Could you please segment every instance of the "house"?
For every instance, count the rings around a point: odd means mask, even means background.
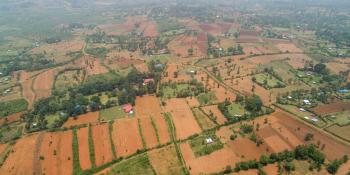
[[[342,94],[347,93],[348,93],[348,90],[346,89],[341,89],[340,91],[339,89],[339,93],[344,93]]]
[[[298,109],[302,112],[306,112],[306,110],[302,108]]]
[[[149,84],[150,82],[154,82],[154,79],[152,78],[148,78],[144,79],[143,86],[144,84],[144,86]]]
[[[126,104],[122,107],[124,111],[124,112],[129,114],[133,114],[133,108],[131,104]]]
[[[292,99],[292,97],[291,96],[287,96],[288,99]]]
[[[315,118],[310,119],[314,122],[318,122],[318,120],[319,119]]]
[[[212,138],[207,138],[206,141],[207,145],[208,144],[214,143],[213,142]]]
[[[307,120],[309,120],[309,117],[307,116],[303,117]]]
[[[311,102],[309,100],[305,99],[304,101],[303,99],[304,104],[309,105],[311,105]]]

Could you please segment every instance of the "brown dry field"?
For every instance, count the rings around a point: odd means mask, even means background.
[[[63,41],[58,43],[50,44],[45,44],[35,48],[31,50],[31,53],[36,54],[45,53],[46,51],[47,55],[52,55],[51,59],[52,58],[57,63],[59,63],[71,60],[71,59],[73,59],[66,55],[66,54],[70,52],[74,52],[81,51],[85,45],[85,43],[84,41],[79,39],[74,39],[76,40],[68,41]]]
[[[167,65],[166,73],[167,75],[166,77],[162,78],[162,82],[167,82],[171,81],[176,82],[183,82],[190,81],[191,79],[191,77],[185,73],[184,72],[180,72],[180,67],[181,69],[182,65],[178,63],[172,63]],[[174,73],[177,72],[178,72],[178,74],[177,78],[174,77]]]
[[[157,24],[153,21],[149,21],[145,23],[144,26],[143,35],[146,37],[157,37],[159,35],[157,27]]]
[[[229,48],[230,47],[234,46],[236,44],[234,40],[233,39],[221,38],[220,39],[220,43],[219,41],[220,46],[224,48],[225,50]]]
[[[151,119],[150,117],[143,117],[141,118],[140,118],[142,133],[146,143],[146,147],[149,148],[153,148],[157,146],[158,144],[157,140],[156,133],[155,129],[152,124]]]
[[[335,103],[326,104],[317,106],[317,107],[310,109],[318,115],[322,116],[327,115],[332,113],[344,111],[350,109],[350,102],[333,102]]]
[[[327,68],[329,69],[331,73],[335,74],[339,74],[339,72],[349,70],[350,68],[350,64],[345,64],[334,62],[329,62],[327,63],[326,64]]]
[[[303,68],[306,61],[311,61],[312,59],[306,55],[304,54],[280,54],[278,55],[269,55],[257,56],[249,59],[252,63],[257,64],[266,64],[273,61],[281,60],[285,60],[294,68]]]
[[[99,25],[98,27],[102,29],[101,30],[105,32],[109,35],[120,35],[130,33],[134,29],[136,24],[138,24],[142,23],[147,20],[145,16],[129,16],[131,17],[127,17],[125,22],[120,24],[119,23]]]
[[[36,100],[49,97],[51,95],[51,91],[53,87],[55,79],[55,76],[58,74],[59,68],[55,68],[53,69],[48,69],[48,70],[41,73],[37,76],[35,78],[33,84],[33,89],[35,93],[35,100]]]
[[[189,57],[188,53],[188,49],[191,48],[194,50],[193,55],[193,57],[198,57],[205,56],[206,54],[206,47],[207,49],[206,42],[206,38],[202,36],[204,35],[199,34],[198,36],[189,36],[184,34],[176,37],[174,40],[170,41],[168,45],[170,52],[171,53],[175,56],[179,55],[184,58],[187,57]]]
[[[32,75],[33,77],[33,73],[29,72],[28,72],[23,71],[19,72],[19,80],[21,84],[23,92],[22,93],[24,98],[27,100],[28,104],[28,108],[32,108],[33,104],[35,100],[35,93],[33,92],[31,87],[32,87],[33,80]]]
[[[157,127],[160,143],[160,144],[164,144],[169,142],[170,140],[170,135],[169,131],[168,126],[163,116],[162,115],[158,115],[153,117],[152,117]]]
[[[170,99],[166,101],[166,105],[165,107],[166,111],[170,113],[176,129],[176,137],[179,139],[184,139],[194,134],[202,132],[201,131],[201,130],[193,115],[193,114],[190,108],[187,104],[186,99],[182,99],[176,98],[178,99]]]
[[[109,125],[107,124],[102,124],[100,125],[95,125],[91,126],[92,131],[92,135],[94,147],[95,156],[96,166],[100,166],[113,160],[113,155],[110,141],[109,132]]]
[[[342,126],[334,125],[332,126],[327,128],[327,132],[328,131],[336,135],[345,139],[350,140],[350,125]]]
[[[19,112],[19,113],[12,114],[4,118],[1,118],[0,121],[0,126],[1,126],[5,123],[11,123],[16,122],[20,120],[21,120],[21,115],[22,117],[23,112]]]
[[[229,148],[225,147],[208,155],[199,157],[195,157],[195,156],[188,142],[183,142],[185,143],[180,144],[180,148],[187,167],[189,170],[191,175],[192,174],[203,174],[212,173],[222,171],[226,168],[227,165],[231,165],[231,167],[234,167],[235,163],[240,161],[240,158],[236,156],[234,152]]]
[[[173,144],[163,148],[154,150],[147,153],[152,166],[157,174],[161,175],[176,174],[182,174],[183,172],[180,161],[179,160],[174,146]]]
[[[217,105],[211,105],[213,106],[209,106],[201,107],[206,114],[209,115],[210,115],[211,111],[214,115],[215,117],[216,115],[217,120],[216,120],[219,124],[223,124],[228,120],[225,117],[218,108]]]
[[[113,128],[113,134],[112,134],[114,145],[116,149],[117,156],[121,157],[123,156],[127,156],[132,154],[139,150],[143,149],[142,140],[139,131],[138,126],[138,122],[136,118],[131,118],[133,119],[121,119],[115,122],[114,121]]]
[[[134,110],[135,114],[135,117],[139,118],[140,117],[147,117],[162,113],[162,110],[159,101],[157,97],[153,95],[146,95],[141,97],[139,96],[136,97],[136,98]]]
[[[8,146],[8,144],[0,144],[0,155],[3,153]]]
[[[63,127],[69,127],[79,125],[85,124],[94,123],[98,122],[99,116],[99,112],[91,112],[81,115],[77,116],[77,119],[74,119],[74,117],[70,117],[64,124]]]
[[[141,53],[137,52],[136,53],[122,50],[124,51],[112,51],[109,53],[108,53],[104,62],[109,68],[117,70],[120,69],[124,69],[128,68],[133,65],[141,71],[145,71],[149,69],[148,68],[146,64],[145,66],[145,59],[143,55]]]
[[[33,169],[36,167],[40,164],[39,162],[39,158],[38,153],[35,153],[37,149],[40,145],[38,145],[38,140],[39,134],[34,134],[36,135],[27,136],[23,138],[18,140],[14,146],[12,151],[0,169],[0,174],[33,174],[37,172]]]
[[[300,53],[304,52],[299,48],[297,47],[292,43],[280,43],[275,45],[277,46],[276,47],[282,52],[287,52],[296,53]]]
[[[267,153],[266,150],[267,149],[266,145],[260,145],[258,148],[256,145],[256,143],[255,143],[248,138],[244,138],[240,137],[233,141],[229,141],[227,144],[231,151],[235,153],[237,157],[239,157],[244,160],[248,160],[259,159],[262,154],[266,154]]]
[[[44,134],[40,149],[40,156],[44,157],[44,161],[40,161],[41,173],[44,174],[56,175],[63,174],[72,174],[73,165],[72,160],[73,160],[72,153],[72,131],[67,131],[63,132],[47,133]]]
[[[188,97],[186,98],[187,104],[191,107],[199,107],[200,105],[200,104],[197,99],[198,98],[192,97]]]
[[[335,61],[341,63],[346,64],[350,64],[350,58],[336,58]]]
[[[89,148],[89,144],[88,140],[89,132],[88,127],[83,127],[85,128],[79,128],[77,131],[78,142],[79,150],[79,155],[80,165],[82,169],[83,170],[90,169],[91,167],[90,155]]]

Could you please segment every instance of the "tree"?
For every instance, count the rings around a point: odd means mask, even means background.
[[[253,112],[257,112],[261,110],[262,104],[262,102],[259,96],[255,95],[254,95],[250,97],[248,97],[245,101],[245,108],[249,111]]]
[[[305,136],[304,140],[307,141],[309,141],[313,139],[314,135],[311,133],[307,133]]]
[[[328,74],[328,70],[326,69],[326,65],[321,63],[317,64],[314,66],[314,72],[321,74],[327,75]]]

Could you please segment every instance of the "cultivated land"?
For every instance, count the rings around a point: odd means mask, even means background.
[[[41,1],[25,2],[16,0],[0,2],[0,104],[0,174],[71,174],[75,175],[94,174],[244,174],[250,175],[259,174],[349,174],[350,163],[347,159],[350,154],[350,89],[349,14],[350,3],[337,0],[330,2],[296,2],[289,0],[278,2],[233,1],[221,0],[208,2],[177,0],[173,2],[164,1],[138,2],[107,0],[79,1]]]

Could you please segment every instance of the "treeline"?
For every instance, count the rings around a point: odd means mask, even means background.
[[[325,156],[322,152],[318,150],[316,146],[312,144],[308,145],[303,145],[297,146],[294,150],[290,151],[286,150],[282,152],[277,153],[273,153],[269,155],[261,155],[259,160],[252,160],[235,163],[237,164],[233,170],[229,165],[221,174],[228,174],[234,172],[245,171],[251,169],[258,169],[260,174],[266,174],[262,169],[265,165],[277,163],[278,165],[278,173],[284,173],[282,172],[290,173],[295,170],[295,166],[293,160],[307,161],[310,162],[309,170],[313,171],[315,169],[321,171],[322,165],[326,165],[327,171],[332,174],[336,174],[337,171],[341,164],[348,162],[348,157],[346,156],[338,160],[336,160],[328,164],[325,163]]]
[[[93,111],[117,105],[121,105],[129,103],[134,105],[135,103],[136,96],[141,96],[147,94],[151,94],[156,92],[156,86],[159,80],[162,69],[154,69],[149,73],[142,73],[134,68],[125,76],[122,76],[111,73],[101,75],[97,75],[88,79],[85,83],[77,87],[71,88],[65,91],[55,91],[51,97],[37,101],[34,105],[34,109],[28,113],[24,115],[26,123],[26,130],[33,131],[44,129],[46,129],[47,122],[45,119],[46,116],[59,113],[61,118],[54,125],[57,127],[61,126],[70,116],[74,117],[89,111]],[[117,97],[118,101],[108,101],[106,105],[102,105],[98,93],[107,92],[110,97]],[[154,81],[144,84],[144,79],[153,77]],[[91,99],[87,97],[92,96]],[[155,64],[153,61],[151,64]],[[153,65],[150,65],[151,68]]]

